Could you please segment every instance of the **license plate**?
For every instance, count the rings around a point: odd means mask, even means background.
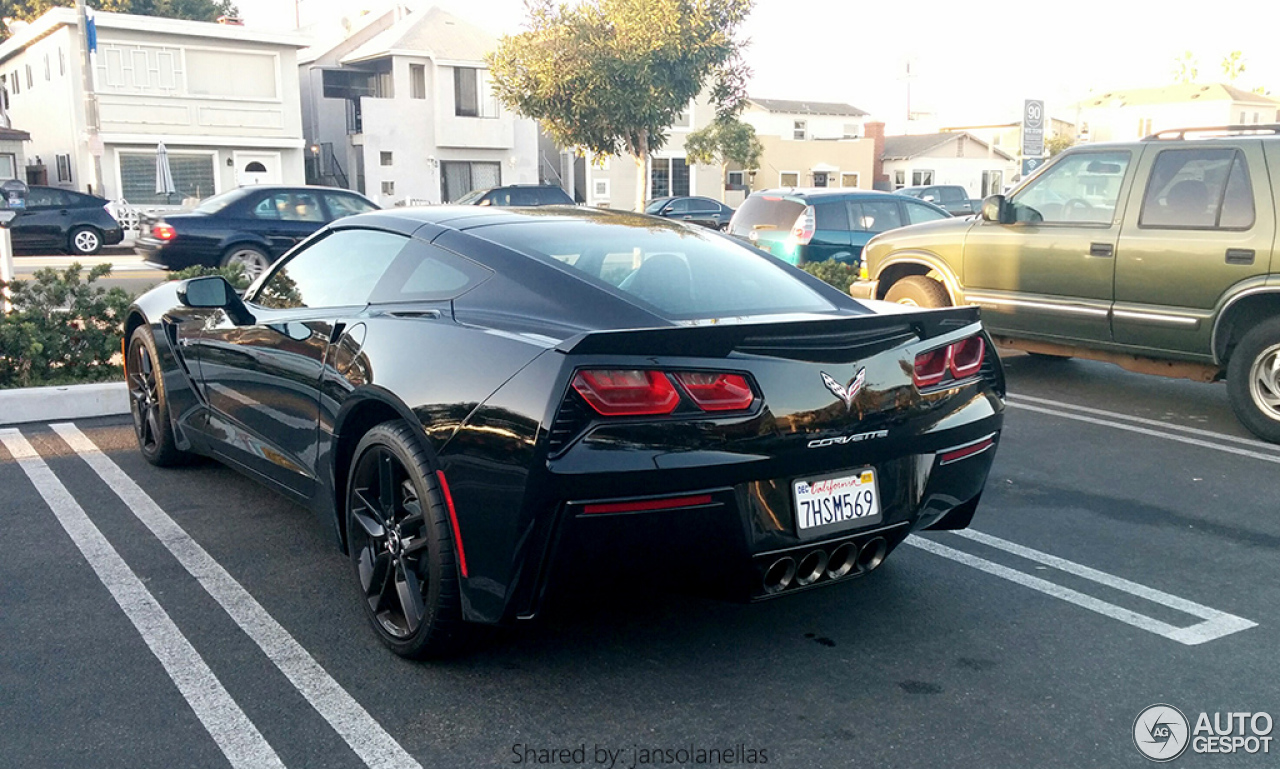
[[[793,486],[797,524],[799,530],[849,528],[878,522],[882,519],[873,468],[866,468],[858,470],[820,478],[797,480]]]

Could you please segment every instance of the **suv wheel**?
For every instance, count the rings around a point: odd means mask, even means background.
[[[1280,318],[1273,318],[1257,325],[1246,334],[1233,353],[1228,365],[1227,380],[1230,403],[1239,421],[1254,434],[1268,441],[1280,443]]]
[[[885,296],[886,301],[925,308],[938,308],[950,306],[950,299],[945,287],[937,281],[925,276],[914,275],[903,278],[892,285]]]

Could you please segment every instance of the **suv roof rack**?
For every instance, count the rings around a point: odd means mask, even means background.
[[[1202,135],[1206,138],[1229,136],[1274,135],[1280,134],[1280,122],[1271,124],[1243,124],[1212,127],[1173,129],[1158,132],[1144,138],[1143,141],[1158,141],[1185,140],[1189,135]]]

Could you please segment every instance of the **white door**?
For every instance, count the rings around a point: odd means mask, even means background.
[[[282,184],[280,152],[233,152],[233,161],[237,174],[237,185],[246,186],[261,184]]]

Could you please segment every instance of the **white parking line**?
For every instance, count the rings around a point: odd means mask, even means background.
[[[1008,396],[1008,399],[1017,402],[1024,401],[1050,407],[1057,407],[1117,420],[1122,420],[1143,425],[1195,435],[1213,440],[1217,440],[1251,446],[1265,450],[1280,453],[1280,446],[1262,441],[1238,436],[1150,419],[1063,402],[1019,394]]]
[[[0,439],[25,473],[94,571],[164,668],[205,728],[233,767],[248,769],[285,769],[281,760],[170,617],[58,479],[23,435],[17,429],[1,429]]]
[[[230,574],[197,543],[135,482],[72,423],[50,425],[117,495],[256,644],[370,769],[422,769],[420,764],[344,689],[324,669]]]
[[[905,543],[1055,597],[1185,645],[1197,645],[1257,626],[1255,622],[1230,614],[1030,548],[973,530],[958,530],[953,534],[1077,576],[1199,618],[1204,621],[1187,627],[1178,627],[1077,591],[918,536],[909,536]]]
[[[1161,430],[1151,429],[1134,425],[1122,424],[1104,419],[1031,405],[1013,401],[1006,403],[1010,407],[1067,419],[1084,422],[1155,437],[1273,463],[1280,464],[1280,454],[1269,454],[1226,445]],[[1121,414],[1112,418],[1122,418]],[[1220,438],[1224,436],[1214,436]]]

